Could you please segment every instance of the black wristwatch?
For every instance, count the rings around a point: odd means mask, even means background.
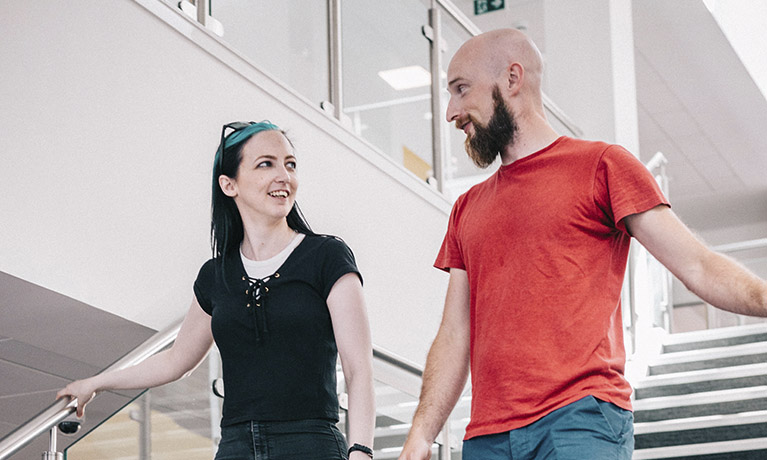
[[[373,458],[373,450],[370,448],[366,446],[356,443],[349,448],[348,452],[349,456],[353,451],[359,451],[364,453],[370,457],[372,460]]]

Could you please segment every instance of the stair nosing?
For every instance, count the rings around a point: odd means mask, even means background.
[[[658,447],[643,449],[636,449],[632,460],[642,460],[660,458],[679,457],[683,458],[695,455],[702,455],[767,449],[767,438],[752,438],[742,440],[724,441],[663,447]]]
[[[760,375],[767,374],[767,363],[755,363],[736,366],[732,366],[723,368],[714,368],[702,369],[672,373],[647,376],[632,382],[633,389],[646,389],[660,386],[677,385],[688,383],[697,383],[702,381],[721,380],[756,376]]]
[[[706,342],[731,338],[741,337],[763,333],[767,333],[767,323],[757,323],[755,324],[745,325],[688,332],[670,334],[663,339],[663,346],[671,346],[683,344]]]
[[[753,386],[755,387],[740,388],[693,393],[684,395],[665,396],[649,398],[644,398],[633,401],[634,411],[645,411],[678,407],[694,406],[715,403],[732,402],[763,398],[767,398],[767,386]]]
[[[672,419],[650,422],[639,422],[634,424],[634,434],[639,435],[711,428],[726,426],[732,426],[753,424],[760,423],[767,423],[767,410],[746,412],[732,414],[702,416],[679,419]]]
[[[692,362],[752,355],[767,353],[767,342],[755,342],[753,343],[741,344],[721,347],[709,348],[667,353],[662,354],[654,358],[649,364],[650,367],[657,366],[687,363]]]

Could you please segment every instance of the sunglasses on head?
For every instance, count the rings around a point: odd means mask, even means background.
[[[230,136],[236,132],[248,127],[257,123],[252,121],[248,122],[242,122],[241,121],[228,123],[223,125],[221,133],[221,138],[219,150],[216,161],[218,170],[221,170],[223,167],[223,160],[225,145],[226,138]],[[231,131],[227,133],[228,130],[232,130]]]

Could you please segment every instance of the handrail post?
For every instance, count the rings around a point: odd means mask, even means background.
[[[57,451],[57,427],[55,424],[50,430],[49,450],[42,454],[42,460],[63,460],[63,454]]]
[[[329,85],[329,98],[333,108],[333,115],[337,120],[342,121],[343,115],[343,110],[342,43],[341,4],[341,0],[328,0],[328,23]]]
[[[438,452],[438,460],[451,460],[450,437],[450,421],[449,416],[443,427],[441,435],[441,441],[439,445]]]
[[[440,12],[436,0],[432,0],[431,8],[429,10],[429,25],[431,29],[430,46],[431,99],[432,125],[432,163],[433,175],[436,181],[437,190],[441,193],[445,191],[446,174],[444,168],[444,160],[445,154],[443,147],[443,132],[441,98],[441,72],[442,52],[441,21]]]
[[[0,440],[0,460],[5,460],[49,429],[55,429],[57,424],[76,410],[76,398],[61,398],[30,420],[20,426]],[[156,334],[102,372],[124,369],[140,362],[161,350],[174,341],[181,326],[182,318]]]
[[[196,0],[196,6],[197,20],[204,28],[207,24],[207,21],[209,9],[209,4],[210,6],[209,0]]]

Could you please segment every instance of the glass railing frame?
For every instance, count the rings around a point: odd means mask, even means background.
[[[441,76],[442,47],[443,39],[441,30],[442,22],[442,12],[446,13],[449,19],[454,21],[473,37],[483,32],[465,16],[456,5],[449,0],[430,0],[430,7],[428,11],[429,24],[424,25],[423,35],[428,39],[429,45],[431,83],[432,141],[432,165],[437,191],[444,196],[446,177],[445,171],[448,154],[445,147],[444,136],[446,135],[442,121],[443,112],[441,93],[447,89],[442,87]],[[343,55],[342,51],[343,39],[342,32],[343,18],[341,13],[343,0],[326,0],[327,16],[328,47],[327,51],[329,80],[329,101],[320,101],[319,106],[326,115],[332,117],[342,126],[351,132],[352,125],[345,112],[343,88]],[[543,106],[564,126],[576,137],[581,137],[583,132],[547,95],[543,94]],[[210,9],[210,0],[197,0],[197,21],[201,26],[205,27]],[[375,150],[382,154],[379,148],[373,146]]]
[[[42,454],[47,457],[57,458],[57,425],[75,412],[77,404],[76,398],[58,400],[40,413],[23,424],[0,441],[0,460],[5,460],[40,436],[48,432],[50,436],[49,451]],[[166,328],[158,332],[122,358],[100,373],[104,373],[123,369],[137,364],[168,347],[176,338],[183,322],[183,318],[174,322]],[[380,347],[373,345],[373,358],[422,380],[424,370],[421,366]],[[438,460],[450,460],[450,419],[448,418],[439,436],[439,440],[434,442],[438,448]],[[143,396],[143,392],[135,398]]]
[[[51,446],[56,446],[56,425],[75,412],[77,404],[76,398],[61,398],[47,408],[0,440],[0,460],[6,459],[41,435],[50,430],[51,436]],[[146,341],[100,373],[104,373],[124,369],[139,363],[165,348],[174,341],[181,327],[182,320],[178,320],[155,334]]]

